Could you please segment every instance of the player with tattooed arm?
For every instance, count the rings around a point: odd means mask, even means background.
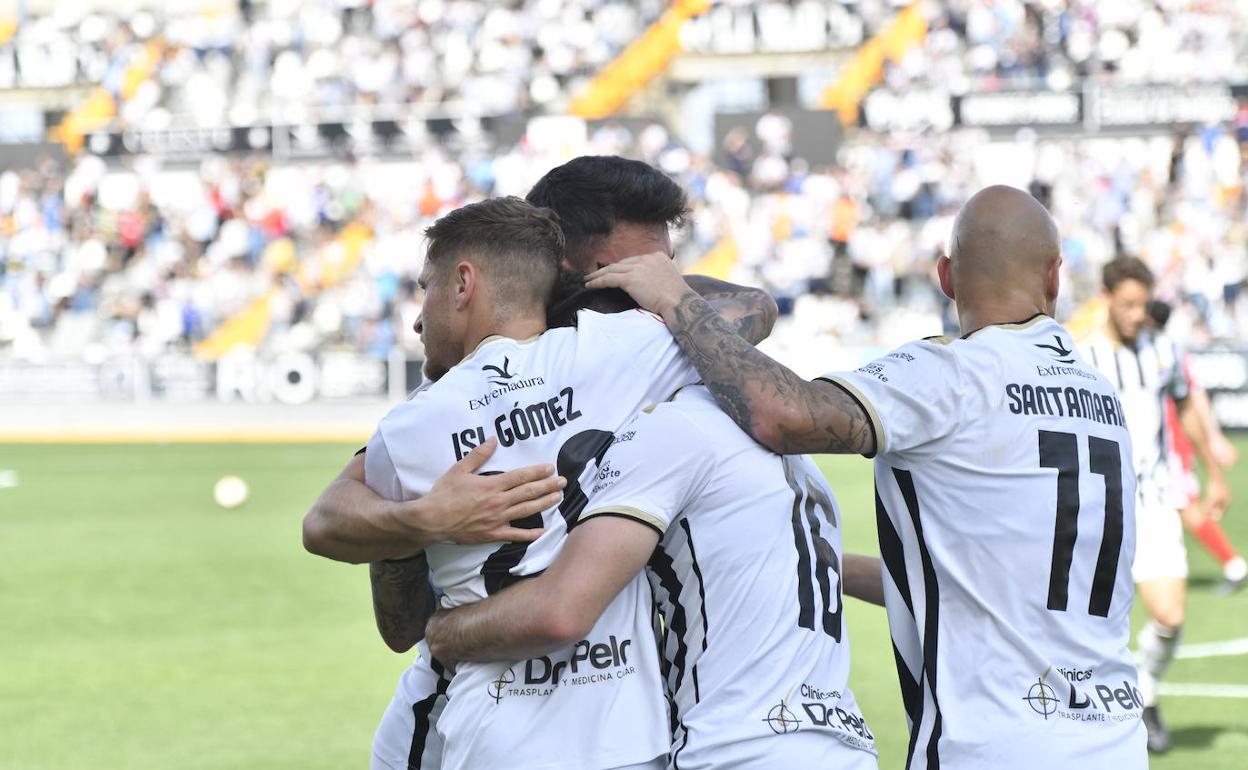
[[[902,694],[911,732],[906,768],[1050,768],[1056,765],[1138,768],[1147,767],[1141,700],[1128,644],[1134,543],[1135,471],[1121,404],[1111,384],[1075,350],[1070,334],[1052,318],[1059,287],[1060,241],[1050,214],[1025,192],[992,186],[971,197],[955,219],[949,253],[937,264],[942,288],[956,305],[963,336],[912,342],[853,372],[837,372],[806,382],[732,333],[731,327],[686,285],[674,268],[652,257],[624,260],[590,274],[589,287],[621,287],[663,320],[718,402],[740,427],[776,453],[858,453],[875,458],[878,532],[885,569],[885,596]]]

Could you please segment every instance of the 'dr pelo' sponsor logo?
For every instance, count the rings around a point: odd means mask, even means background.
[[[626,667],[628,662],[628,648],[632,643],[631,639],[618,640],[615,635],[611,635],[606,643],[594,643],[588,640],[582,640],[574,645],[571,657],[566,661],[553,661],[547,656],[541,656],[525,661],[524,684],[531,685],[563,682],[565,673],[572,675]]]
[[[874,735],[869,729],[865,720],[860,714],[851,713],[839,705],[829,705],[819,702],[803,702],[802,708],[812,725],[831,728],[845,733],[858,740],[873,743]],[[855,745],[861,745],[855,741]]]
[[[1072,683],[1081,683],[1089,681],[1093,678],[1094,672],[1093,668],[1082,669],[1064,668],[1059,666],[1056,670],[1069,681]]]
[[[487,685],[487,691],[496,704],[500,702],[508,687],[515,682],[515,676],[514,669],[509,667],[506,671],[502,672],[499,677]]]
[[[783,698],[778,704],[770,709],[767,715],[762,721],[776,734],[787,734],[791,732],[796,732],[800,729],[801,721],[786,704]]]
[[[1115,722],[1138,718],[1143,706],[1142,695],[1130,681],[1124,679],[1118,686],[1091,683],[1094,673],[1092,668],[1086,669],[1057,669],[1065,681],[1060,680],[1057,687],[1050,685],[1042,675],[1031,684],[1022,700],[1047,721],[1051,717],[1077,721]],[[1076,682],[1084,683],[1085,688],[1076,686]]]
[[[566,660],[553,660],[548,656],[539,656],[525,662],[522,677],[517,676],[513,666],[487,685],[487,694],[497,704],[506,696],[550,695],[560,686],[575,686],[617,681],[636,672],[636,668],[628,663],[628,649],[633,643],[631,639],[619,639],[612,634],[605,642],[596,643],[589,640],[582,640],[573,646],[571,656]]]

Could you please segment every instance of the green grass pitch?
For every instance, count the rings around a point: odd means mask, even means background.
[[[0,766],[5,770],[193,768],[365,768],[371,734],[408,657],[389,653],[373,630],[365,569],[317,559],[303,552],[298,531],[302,512],[355,448],[343,445],[0,446],[0,468],[17,471],[17,487],[0,487]],[[851,601],[845,609],[854,651],[852,685],[879,741],[882,768],[897,768],[905,757],[904,726],[883,611]],[[1172,755],[1153,761],[1154,768],[1241,768],[1248,753],[1248,698],[1169,697],[1162,700],[1178,744]],[[1248,637],[1248,592],[1227,598],[1213,594],[1218,570],[1210,558],[1192,546],[1192,594],[1185,642],[1209,642]],[[856,457],[822,461],[843,507],[847,549],[876,552],[869,467]],[[1169,681],[1248,686],[1248,655],[1178,660]],[[210,498],[213,482],[226,473],[238,473],[251,485],[251,499],[238,511],[219,510]],[[1225,521],[1234,541],[1248,548],[1248,472],[1232,473],[1237,502]]]

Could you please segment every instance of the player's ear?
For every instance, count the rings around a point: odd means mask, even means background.
[[[460,261],[455,268],[455,306],[459,311],[467,307],[479,286],[480,274],[472,263],[467,261]]]
[[[938,258],[937,269],[941,290],[951,301],[956,299],[951,272],[951,260],[947,255],[943,255]]]
[[[1060,268],[1063,260],[1059,257],[1051,263],[1046,275],[1045,297],[1050,306],[1055,305],[1060,289]]]

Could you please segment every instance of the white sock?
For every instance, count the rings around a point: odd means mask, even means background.
[[[1155,706],[1157,702],[1159,680],[1173,659],[1179,643],[1182,627],[1167,628],[1151,620],[1141,630],[1137,637],[1138,653],[1137,651],[1139,689],[1145,707]]]
[[[1147,672],[1141,667],[1138,671],[1138,685],[1141,696],[1142,704],[1145,707],[1155,706],[1157,702],[1159,683],[1157,679]]]
[[[1224,576],[1227,580],[1236,581],[1241,580],[1248,576],[1248,564],[1242,556],[1237,555],[1224,565],[1223,571]]]

